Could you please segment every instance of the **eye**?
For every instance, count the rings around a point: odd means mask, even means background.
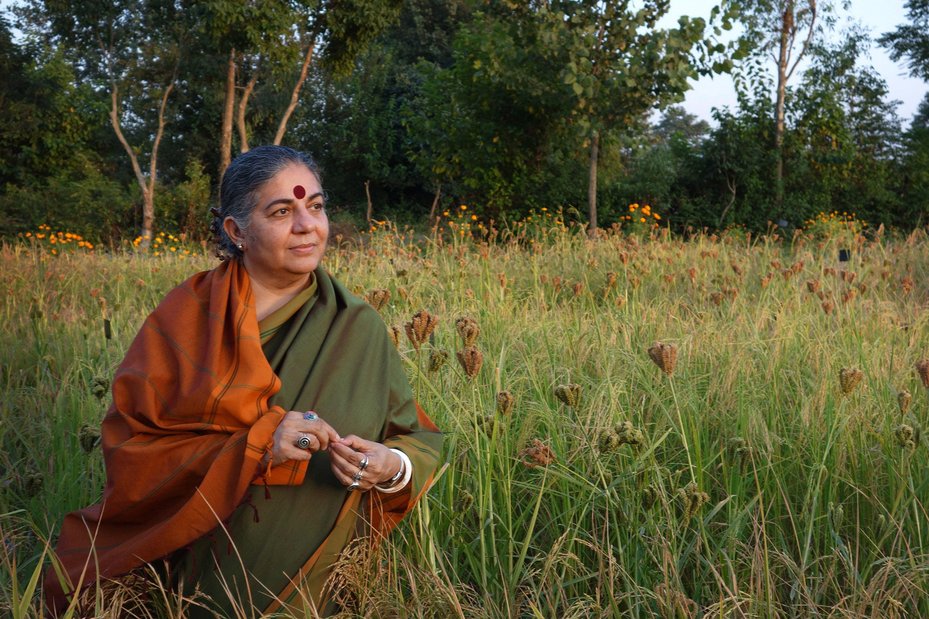
[[[309,208],[313,210],[320,211],[324,210],[325,206],[323,202],[315,202],[311,204]]]
[[[282,207],[278,209],[273,213],[277,216],[284,216],[288,214],[289,213],[289,209],[285,207]]]

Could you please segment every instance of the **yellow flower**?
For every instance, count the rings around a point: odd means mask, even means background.
[[[462,204],[461,206],[460,204],[460,209],[463,211],[467,210],[468,207],[466,205]]]
[[[638,220],[642,223],[643,223],[647,220],[643,217]]]
[[[660,220],[661,218],[659,214],[656,213],[652,215],[656,220]]]
[[[475,214],[472,214],[471,218],[474,222],[475,221],[478,219],[478,216]]]

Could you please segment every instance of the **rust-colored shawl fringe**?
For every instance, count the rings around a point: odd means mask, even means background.
[[[262,456],[270,448],[273,433],[285,411],[267,402],[282,387],[262,351],[249,276],[236,260],[229,261],[214,270],[198,274],[171,292],[143,325],[116,374],[113,386],[113,403],[103,422],[102,439],[108,481],[101,503],[70,514],[65,518],[56,550],[69,583],[61,583],[53,568],[46,574],[45,591],[50,613],[62,612],[73,589],[92,584],[99,578],[115,577],[179,549],[213,529],[231,514],[258,475]]]

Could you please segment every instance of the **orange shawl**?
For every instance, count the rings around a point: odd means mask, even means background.
[[[50,612],[62,612],[70,593],[101,578],[114,577],[173,552],[212,530],[235,510],[249,486],[261,473],[260,462],[285,411],[267,403],[282,385],[263,355],[249,276],[235,259],[211,271],[198,274],[168,294],[157,310],[146,320],[116,374],[113,386],[113,403],[102,424],[102,442],[108,480],[101,503],[67,515],[56,548],[66,582],[51,568],[44,583]]]

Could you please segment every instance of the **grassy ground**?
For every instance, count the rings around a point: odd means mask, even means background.
[[[444,237],[418,238],[381,226],[361,242],[330,248],[327,267],[361,295],[383,289],[381,314],[395,332],[419,401],[447,434],[446,464],[428,498],[375,558],[348,557],[339,577],[349,616],[628,617],[860,617],[929,616],[929,482],[926,444],[920,433],[929,416],[929,391],[915,366],[929,355],[929,243],[924,232],[891,241],[852,237],[752,238],[742,232],[684,240],[608,234],[595,242],[558,225],[523,226],[504,234],[474,229],[461,217]],[[215,264],[208,256],[51,253],[22,244],[0,248],[0,316],[5,332],[0,350],[0,615],[41,616],[31,581],[63,514],[98,499],[104,480],[95,431],[109,402],[108,381],[143,318],[169,289],[193,272]],[[438,327],[416,350],[403,327],[421,309],[438,318]],[[152,616],[184,617],[183,601],[169,594]],[[838,262],[838,249],[851,249],[849,262]]]

